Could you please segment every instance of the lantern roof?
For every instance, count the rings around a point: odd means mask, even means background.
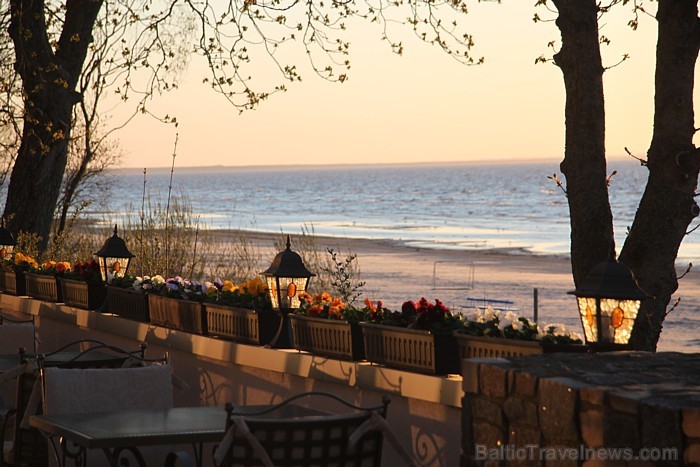
[[[580,297],[609,298],[623,300],[641,300],[652,297],[640,289],[632,272],[626,265],[614,260],[608,260],[597,264],[591,270],[575,290],[567,292],[570,294]]]
[[[124,240],[117,235],[117,227],[115,224],[113,236],[107,239],[100,250],[95,253],[95,255],[100,257],[123,258],[131,258],[136,257],[127,248]]]
[[[316,275],[308,270],[304,264],[300,255],[291,250],[291,244],[290,235],[287,235],[286,249],[280,252],[276,255],[269,268],[262,273],[264,276],[270,276],[300,278],[304,277],[309,278]]]
[[[9,229],[5,226],[5,222],[3,218],[2,224],[0,224],[0,245],[8,245],[15,246],[16,242],[12,234]]]

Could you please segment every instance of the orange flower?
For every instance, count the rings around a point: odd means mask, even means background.
[[[314,304],[308,308],[307,313],[310,316],[319,316],[323,310],[323,306],[316,304]]]
[[[71,266],[70,263],[66,262],[60,262],[55,264],[55,269],[57,273],[61,274],[71,270]]]
[[[41,269],[51,269],[55,268],[56,264],[56,262],[52,260],[49,261],[41,264]]]
[[[364,303],[365,305],[370,311],[375,312],[377,311],[376,307],[373,303],[369,298],[365,298]]]
[[[342,318],[342,311],[345,309],[345,305],[340,298],[334,298],[331,303],[328,311],[328,315],[339,319]]]

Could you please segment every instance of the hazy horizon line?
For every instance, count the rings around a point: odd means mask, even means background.
[[[182,169],[194,171],[222,170],[220,169],[233,170],[297,170],[320,169],[356,168],[379,167],[409,167],[432,166],[479,165],[491,164],[495,165],[506,164],[525,164],[546,163],[550,162],[559,163],[561,159],[547,158],[538,158],[518,159],[513,158],[509,159],[489,159],[458,161],[403,162],[363,163],[334,163],[316,164],[312,163],[295,165],[289,164],[267,165],[231,165],[219,164],[192,166],[181,166],[175,165],[175,169]],[[110,168],[109,171],[126,172],[135,172],[145,170],[158,172],[171,170],[171,167],[162,166],[158,167],[123,166]],[[618,161],[624,158],[610,157],[609,161]]]

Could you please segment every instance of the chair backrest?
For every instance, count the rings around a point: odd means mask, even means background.
[[[227,434],[220,446],[216,460],[220,466],[273,466],[277,467],[304,466],[380,466],[384,431],[376,429],[375,416],[385,421],[389,399],[385,397],[381,405],[373,407],[361,407],[353,405],[331,394],[315,392],[295,396],[282,403],[260,412],[254,413],[238,412],[232,405],[227,405]],[[299,415],[283,416],[289,403],[302,397],[334,399],[344,407],[346,413],[327,415]],[[310,400],[314,408],[318,403]]]
[[[172,373],[169,364],[128,368],[110,369],[106,368],[86,369],[71,369],[56,367],[44,368],[42,372],[43,386],[43,410],[45,414],[109,412],[129,409],[150,408],[163,409],[173,407]]]
[[[34,465],[46,465],[49,456],[45,437],[36,430],[28,427],[28,415],[42,413],[43,406],[42,401],[43,387],[37,383],[40,371],[53,367],[81,369],[100,368],[119,369],[131,360],[141,363],[149,360],[144,358],[146,347],[145,343],[140,345],[138,349],[129,351],[94,339],[86,339],[73,342],[48,353],[37,355],[23,355],[23,360],[27,365],[27,370],[20,375],[17,380],[16,415],[12,428],[13,434],[13,442],[6,457],[13,459],[15,465],[25,464]],[[166,357],[154,361],[165,361]]]

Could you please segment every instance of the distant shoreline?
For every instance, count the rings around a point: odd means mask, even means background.
[[[345,168],[350,169],[358,169],[372,167],[389,167],[456,166],[499,165],[520,164],[524,165],[549,163],[558,164],[562,160],[551,158],[530,158],[528,159],[486,159],[462,161],[399,162],[395,163],[355,164],[313,164],[291,165],[246,165],[236,166],[230,165],[188,166],[181,166],[175,165],[174,172],[183,171],[190,173],[203,173],[217,171],[264,171],[287,170],[317,170]],[[143,172],[144,167],[117,167],[108,169],[112,172],[134,174]],[[171,172],[171,167],[145,167],[148,172],[155,173],[167,173]],[[609,158],[609,162],[627,161],[625,158]]]

